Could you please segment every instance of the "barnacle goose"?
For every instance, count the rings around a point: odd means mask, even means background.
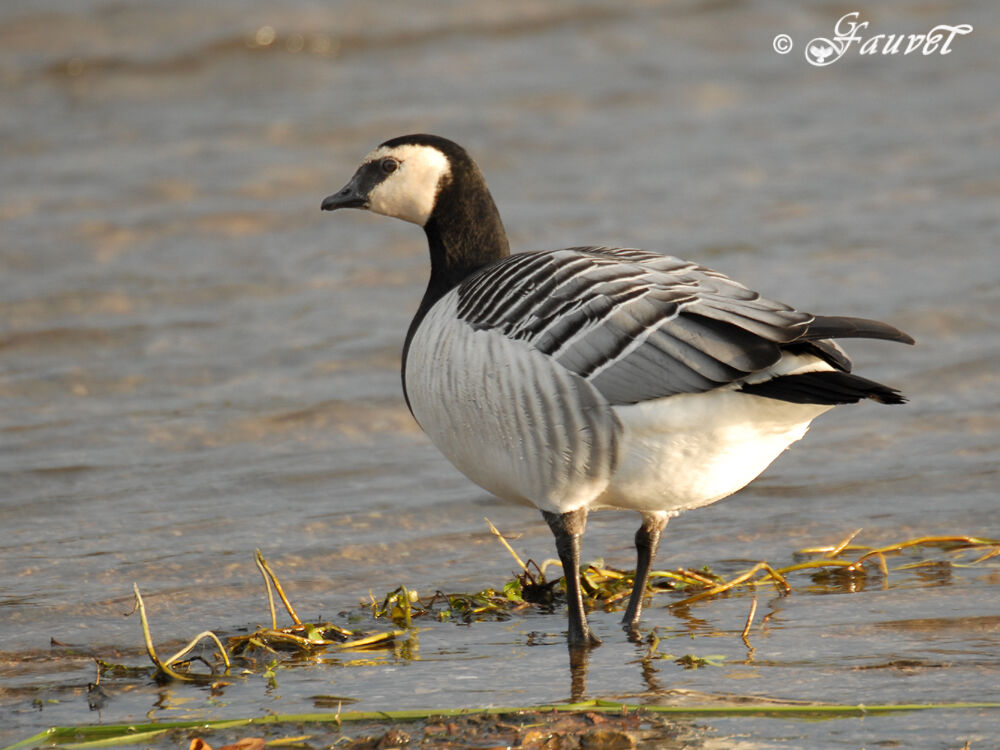
[[[470,479],[498,497],[536,505],[551,528],[566,576],[569,605],[568,640],[572,648],[599,645],[586,620],[579,582],[580,544],[589,510],[607,508],[638,510],[643,521],[635,536],[638,569],[623,621],[627,631],[635,635],[652,560],[669,517],[718,501],[747,485],[805,432],[813,419],[837,405],[868,399],[891,405],[905,401],[899,391],[851,373],[851,360],[832,339],[858,337],[913,343],[912,338],[888,324],[857,318],[812,315],[768,299],[717,272],[674,257],[619,247],[580,247],[511,255],[502,221],[480,170],[462,147],[440,136],[417,134],[390,139],[368,154],[347,185],[322,201],[322,209],[361,208],[423,226],[429,244],[431,271],[426,291],[406,334],[402,360],[403,393],[412,415],[444,455]]]

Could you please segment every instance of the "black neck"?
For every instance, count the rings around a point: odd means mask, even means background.
[[[431,274],[425,293],[406,335],[402,358],[404,396],[406,396],[405,371],[407,354],[414,334],[427,313],[435,303],[464,280],[481,269],[510,255],[508,240],[498,211],[478,169],[471,161],[468,165],[452,165],[453,172],[450,181],[440,190],[433,213],[424,227],[430,252]]]

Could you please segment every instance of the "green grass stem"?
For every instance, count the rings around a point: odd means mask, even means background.
[[[191,720],[130,724],[54,727],[1,750],[23,750],[33,747],[56,745],[65,748],[91,748],[139,744],[167,731],[189,729],[215,730],[286,723],[305,724],[336,724],[352,722],[411,722],[436,717],[458,717],[479,714],[495,715],[528,712],[584,712],[607,713],[642,712],[671,716],[749,716],[771,718],[850,718],[927,710],[1000,710],[1000,702],[963,702],[928,704],[878,704],[874,705],[800,704],[783,704],[724,706],[668,706],[629,704],[602,700],[591,700],[577,703],[536,706],[332,712],[295,714],[279,714],[248,718],[217,720]]]

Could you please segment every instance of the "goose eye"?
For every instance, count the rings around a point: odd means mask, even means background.
[[[396,159],[392,157],[386,157],[381,160],[380,165],[383,172],[387,174],[390,174],[396,171],[400,165],[400,162]]]

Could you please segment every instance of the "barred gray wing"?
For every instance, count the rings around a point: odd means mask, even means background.
[[[674,257],[626,248],[580,247],[510,256],[464,281],[458,288],[457,316],[475,328],[495,330],[551,356],[558,364],[588,380],[611,404],[628,404],[681,393],[706,391],[733,382],[773,365],[781,356],[781,347],[802,337],[814,317],[768,299],[717,272]]]

